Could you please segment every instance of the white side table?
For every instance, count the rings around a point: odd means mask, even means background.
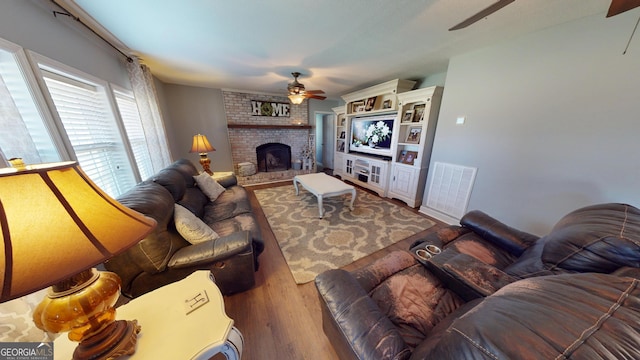
[[[181,281],[163,287],[141,296],[118,308],[116,318],[124,320],[137,320],[142,329],[138,337],[136,352],[130,357],[122,357],[122,359],[209,359],[217,353],[223,353],[227,359],[240,359],[245,341],[240,331],[233,326],[234,321],[226,315],[222,294],[213,282],[209,271],[198,271]],[[54,359],[70,360],[77,343],[70,341],[65,333],[54,341]]]

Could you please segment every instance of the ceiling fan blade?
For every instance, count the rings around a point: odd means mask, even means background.
[[[306,93],[313,94],[323,94],[326,93],[322,90],[305,90]]]
[[[516,0],[500,0],[482,10],[476,14],[470,17],[458,24],[449,29],[449,31],[458,30],[466,27],[490,15],[504,7],[515,1]]]
[[[610,7],[606,16],[608,18],[622,13],[632,9],[636,7],[640,6],[640,0],[612,0]]]
[[[311,94],[305,94],[305,98],[315,99],[322,100],[326,99],[326,96],[315,95]]]

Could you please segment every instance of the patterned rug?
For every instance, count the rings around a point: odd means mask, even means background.
[[[293,185],[256,190],[255,194],[261,206],[297,284],[301,284],[311,281],[321,272],[331,269],[339,268],[390,245],[431,227],[435,224],[428,219],[362,190],[358,189],[353,211],[348,210],[351,194],[323,199],[325,212],[323,220],[319,218],[317,198],[305,189],[300,186],[300,195],[296,197]]]

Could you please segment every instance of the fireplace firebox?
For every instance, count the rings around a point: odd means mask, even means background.
[[[256,151],[258,167],[258,171],[264,172],[285,171],[291,168],[291,147],[288,145],[280,143],[267,143],[257,147]]]

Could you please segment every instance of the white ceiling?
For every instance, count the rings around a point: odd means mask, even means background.
[[[611,0],[519,0],[465,29],[449,32],[449,28],[490,5],[496,0],[229,0],[112,0],[106,1],[84,0],[64,0],[80,7],[93,20],[100,24],[143,60],[157,78],[167,83],[284,94],[293,71],[301,72],[300,82],[308,89],[323,89],[331,99],[357,89],[396,78],[419,80],[429,75],[446,72],[450,57],[531,32],[587,16],[598,14],[605,16]]]

